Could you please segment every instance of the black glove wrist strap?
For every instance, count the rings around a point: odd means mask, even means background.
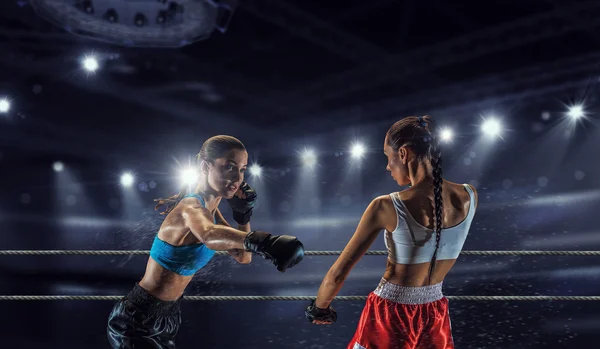
[[[337,314],[330,304],[327,308],[318,308],[315,304],[314,300],[307,309],[305,314],[308,320],[311,322],[315,320],[321,321],[332,322],[336,322],[337,318]]]

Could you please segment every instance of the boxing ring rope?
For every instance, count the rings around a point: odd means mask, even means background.
[[[0,256],[15,255],[103,255],[149,255],[149,250],[0,250]],[[600,301],[600,296],[548,296],[538,295],[536,296],[445,296],[450,300],[491,301]],[[600,256],[600,251],[521,251],[517,250],[493,251],[482,251],[473,250],[469,251],[462,251],[460,255],[493,256]],[[196,301],[250,301],[254,300],[289,301],[313,301],[317,296],[184,296],[183,300]],[[63,300],[104,300],[119,301],[123,296],[70,295],[0,295],[0,301]],[[342,251],[305,251],[305,255],[312,256],[340,255]],[[368,296],[336,296],[335,301],[355,301],[366,300]],[[365,252],[366,255],[387,255],[388,251],[378,250]],[[229,255],[224,251],[217,251],[216,255]]]
[[[0,256],[3,255],[149,255],[150,251],[146,250],[0,250]],[[600,251],[554,251],[550,250],[544,251],[522,251],[518,250],[492,251],[482,251],[472,250],[470,251],[462,251],[460,255],[495,256],[600,256]],[[342,251],[305,251],[305,255],[310,256],[317,256],[340,255]],[[365,252],[366,255],[387,255],[388,252],[383,250],[374,250]],[[215,255],[229,255],[224,251],[217,251]]]
[[[600,300],[600,296],[445,296],[450,300],[500,301],[542,301],[546,300],[555,301],[596,301]],[[311,301],[316,299],[316,296],[184,296],[183,300],[196,301],[261,301],[265,300],[280,301]],[[123,296],[100,296],[58,295],[54,296],[40,295],[1,295],[0,300],[5,300],[105,300],[116,301],[120,300]],[[368,296],[336,296],[335,301],[343,301],[366,300]]]

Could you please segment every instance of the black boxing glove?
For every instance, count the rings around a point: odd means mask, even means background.
[[[305,309],[305,315],[308,321],[312,323],[314,320],[334,323],[337,319],[337,314],[335,310],[330,306],[325,309],[319,308],[315,306],[315,300]]]
[[[246,182],[242,182],[242,183],[239,189],[243,194],[244,198],[238,198],[237,192],[232,198],[227,200],[229,204],[232,209],[233,214],[233,218],[238,224],[243,225],[247,224],[250,220],[251,215],[256,202],[257,196],[256,192]]]
[[[285,272],[287,268],[291,268],[297,264],[303,259],[304,253],[304,249],[303,245],[296,237],[287,235],[273,235],[265,232],[253,231],[245,236],[244,245],[245,250],[259,255],[268,260],[271,260],[280,272]]]

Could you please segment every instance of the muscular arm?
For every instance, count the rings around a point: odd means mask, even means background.
[[[380,214],[382,205],[381,198],[377,198],[370,203],[365,211],[354,234],[337,260],[330,269],[324,278],[320,286],[315,304],[319,308],[327,308],[340,290],[344,282],[351,270],[354,266],[366,252],[375,240],[378,234],[384,227]]]
[[[243,249],[233,249],[227,251],[233,258],[241,264],[250,264],[252,257],[252,253],[248,252]],[[222,215],[219,209],[217,209],[215,215],[216,220],[218,224],[226,226],[230,226],[229,224]],[[249,223],[245,225],[238,225],[238,230],[246,232],[250,232],[250,225]]]
[[[210,249],[218,251],[225,251],[239,249],[244,249],[244,239],[248,233],[235,229],[228,225],[220,225],[213,222],[210,212],[199,203],[197,199],[189,198],[181,201],[179,205],[180,207],[180,214],[186,227],[203,243]]]

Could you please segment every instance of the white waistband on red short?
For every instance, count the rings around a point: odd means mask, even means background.
[[[442,287],[442,282],[437,284],[419,287],[410,287],[393,284],[382,278],[380,283],[373,292],[375,294],[380,297],[397,303],[406,304],[424,304],[434,302],[443,298]]]

